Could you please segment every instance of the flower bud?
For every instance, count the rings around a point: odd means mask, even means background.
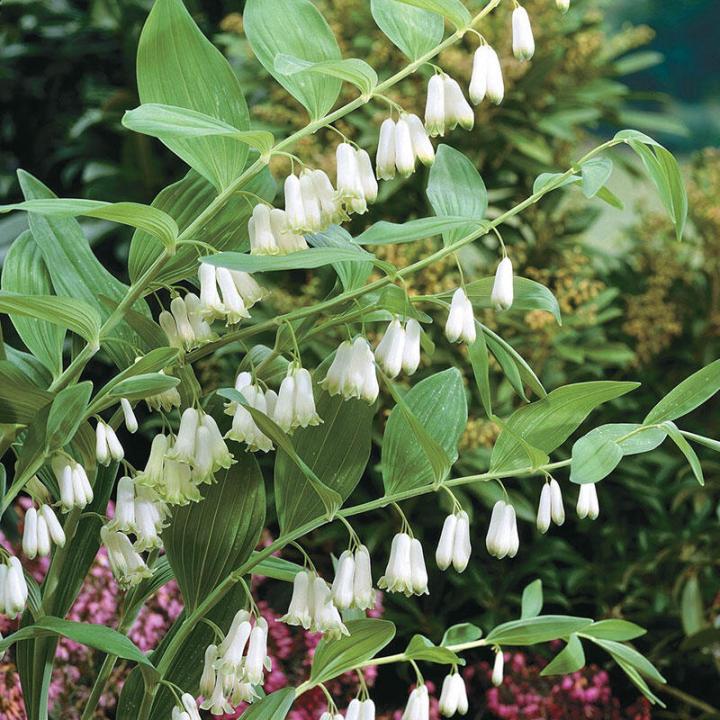
[[[513,278],[513,269],[511,260],[505,256],[498,265],[491,295],[491,301],[496,310],[508,310],[512,305],[514,297]]]
[[[125,398],[121,398],[120,404],[123,412],[126,429],[131,433],[135,433],[138,428],[138,423],[129,400]]]
[[[463,288],[458,288],[453,295],[450,310],[445,328],[445,332],[447,339],[451,342],[456,342],[463,341],[470,345],[476,341],[476,332],[472,305],[469,300]]]
[[[561,489],[554,477],[549,483],[551,495],[551,514],[552,520],[556,525],[561,526],[565,520],[565,514]]]
[[[551,491],[548,483],[544,483],[542,489],[538,507],[536,522],[537,528],[541,533],[545,534],[549,529],[551,522]]]
[[[533,57],[535,50],[535,45],[532,28],[528,14],[524,7],[519,6],[514,9],[512,16],[513,46],[513,53],[518,60],[525,61],[529,60]]]
[[[22,541],[22,547],[24,555],[31,560],[37,556],[38,550],[38,539],[37,534],[38,518],[36,508],[30,507],[25,513],[23,534]]]
[[[405,326],[405,339],[402,360],[402,370],[410,376],[415,373],[420,363],[421,355],[421,336],[422,330],[420,324],[415,319],[409,319]]]
[[[391,379],[397,377],[402,369],[405,344],[405,331],[399,320],[395,319],[389,325],[382,339],[378,345],[374,353],[376,362]]]
[[[426,685],[420,685],[411,692],[404,714],[403,712],[402,720],[429,720],[429,697]]]
[[[391,118],[387,118],[382,124],[380,129],[376,159],[376,170],[378,179],[385,180],[390,180],[395,177],[396,167],[396,142],[395,123]]]
[[[418,595],[425,594],[429,594],[428,585],[428,576],[425,564],[423,551],[421,543],[417,538],[413,538],[411,542],[411,579],[413,592]]]
[[[436,551],[436,563],[439,569],[443,571],[447,570],[451,564],[453,559],[453,553],[457,523],[457,517],[454,513],[446,517]]]
[[[492,682],[494,686],[498,687],[503,684],[504,664],[504,657],[501,650],[496,651],[492,674]]]
[[[375,703],[371,699],[367,699],[361,703],[361,707],[360,711],[359,720],[376,720],[376,714]]]
[[[360,181],[366,201],[373,204],[376,201],[378,193],[378,183],[374,173],[371,160],[369,154],[363,149],[356,150],[356,157]]]
[[[461,574],[468,565],[472,550],[470,536],[469,515],[464,511],[460,511],[457,516],[457,525],[454,536],[453,553],[452,561],[454,569]]]
[[[579,518],[583,519],[587,517],[594,521],[599,515],[599,504],[597,492],[595,484],[582,484],[580,487],[578,500],[576,509]]]

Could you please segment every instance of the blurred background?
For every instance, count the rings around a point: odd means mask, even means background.
[[[560,16],[551,0],[527,0],[539,50],[530,65],[515,62],[509,50],[509,2],[482,29],[501,54],[507,83],[506,101],[499,107],[480,106],[474,133],[455,132],[446,141],[473,158],[490,192],[490,214],[498,214],[527,196],[538,174],[563,170],[587,148],[630,126],[659,139],[681,159],[690,197],[690,226],[681,245],[632,158],[618,152],[610,188],[625,201],[622,210],[585,200],[577,190],[553,194],[503,232],[519,273],[545,283],[557,295],[565,319],[561,328],[545,313],[482,318],[524,356],[550,390],[566,383],[604,378],[640,380],[643,387],[593,417],[591,428],[606,421],[637,421],[670,387],[720,355],[720,41],[720,4],[715,0],[574,0],[569,14]],[[649,629],[636,643],[669,680],[659,693],[668,708],[648,708],[633,687],[601,657],[588,656],[589,668],[563,681],[538,677],[546,657],[542,651],[514,655],[504,687],[491,690],[485,656],[474,658],[467,672],[472,681],[473,718],[708,718],[719,716],[720,630],[719,532],[720,465],[715,454],[700,451],[707,483],[700,489],[678,452],[665,446],[652,453],[627,460],[599,486],[601,519],[580,525],[569,511],[565,526],[540,539],[529,521],[521,524],[522,551],[513,561],[491,562],[480,548],[495,488],[471,487],[461,500],[475,515],[476,558],[464,575],[433,573],[433,594],[421,600],[384,599],[383,613],[398,624],[400,644],[418,631],[439,642],[444,627],[467,620],[486,628],[517,616],[522,587],[539,576],[544,582],[547,611],[628,619]],[[185,167],[154,139],[129,133],[119,123],[124,111],[138,105],[133,66],[139,33],[151,3],[146,0],[5,0],[0,9],[0,203],[21,199],[15,170],[27,169],[61,196],[150,202],[163,187],[184,175]],[[304,113],[255,61],[242,33],[242,1],[197,0],[186,3],[197,22],[229,58],[244,86],[255,124],[283,135],[304,123]],[[373,25],[367,0],[316,0],[348,56],[362,57],[387,77],[405,61]],[[417,380],[453,363],[466,375],[472,411],[456,472],[466,474],[485,469],[498,428],[484,417],[467,361],[440,340],[433,355],[425,359]],[[66,660],[53,683],[54,717],[76,718],[98,659],[80,648],[65,648]],[[428,215],[423,171],[412,178],[383,186],[382,218],[390,220]],[[130,234],[104,222],[85,222],[84,231],[102,261],[124,279]],[[116,593],[102,559],[75,612],[78,619],[112,623]],[[148,649],[179,611],[178,593],[170,585],[140,619],[133,638]],[[295,274],[272,297],[277,312],[322,297],[333,284],[330,276]],[[338,127],[371,150],[386,108],[373,105],[348,117]],[[304,673],[288,647],[313,646],[313,638],[291,638],[278,629],[274,638],[278,685]],[[232,349],[198,366],[205,390],[230,384],[240,356]],[[0,720],[22,720],[16,677],[11,662],[0,660]],[[333,169],[336,136],[322,133],[305,141],[297,151],[309,164]],[[391,718],[399,685],[413,682],[406,668],[384,671],[377,680],[378,705]],[[429,548],[439,533],[444,511],[409,502],[407,511]],[[438,63],[467,87],[475,40],[442,54]],[[392,530],[385,516],[372,516],[357,529],[375,554],[383,558]],[[461,256],[467,276],[488,276],[496,263],[496,250],[479,243]],[[420,294],[458,285],[457,269],[450,263],[418,276],[415,289]],[[720,403],[716,399],[688,419],[686,429],[720,438]],[[409,110],[422,111],[426,79],[422,74],[399,85],[391,96]],[[521,519],[533,520],[538,485],[522,480],[511,491]],[[498,415],[508,415],[519,401],[496,366],[492,378]],[[384,257],[402,267],[435,247],[429,241],[386,249]],[[0,260],[26,221],[19,215],[0,218]],[[268,613],[285,608],[288,588],[270,582],[260,590]],[[314,534],[309,543],[318,556],[327,556],[340,542],[334,528]],[[378,495],[381,475],[373,469],[357,491],[357,500]],[[308,696],[291,720],[316,718],[320,700]],[[335,342],[329,337],[311,349],[319,363]],[[109,692],[99,717],[114,717],[115,692]],[[353,235],[380,216],[372,214],[354,222]],[[11,518],[2,529],[10,542],[18,537]],[[4,322],[7,342],[21,346]],[[279,178],[287,171],[280,161],[272,169]],[[115,691],[123,679],[122,667],[114,679]],[[568,487],[568,511],[576,500]]]

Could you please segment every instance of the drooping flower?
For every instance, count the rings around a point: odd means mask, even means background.
[[[267,660],[267,647],[268,625],[264,618],[258,618],[254,626],[250,635],[246,660],[244,666],[244,679],[251,685],[262,685],[264,677],[264,670]]]
[[[120,403],[124,418],[125,427],[131,434],[136,432],[138,428],[138,422],[133,411],[132,405],[127,398],[121,398]]]
[[[99,464],[107,466],[113,461],[117,462],[123,459],[124,455],[124,450],[112,427],[102,421],[98,421],[96,428],[96,458]]]
[[[18,558],[14,556],[9,556],[4,564],[0,564],[0,614],[5,614],[11,617],[16,617],[24,612],[28,596],[28,589],[27,584],[22,566]]]
[[[322,421],[316,411],[311,376],[307,370],[291,364],[286,375],[281,384],[277,400],[272,415],[276,423],[286,432],[291,432],[299,427],[316,426]]]
[[[81,509],[92,502],[94,495],[86,473],[83,467],[73,459],[63,455],[56,455],[51,459],[51,464],[60,492],[61,511],[67,512],[76,507]]]
[[[471,106],[467,101],[459,84],[453,79],[444,74],[443,79],[445,102],[445,124],[448,129],[453,130],[458,124],[465,130],[472,130],[475,120],[474,112]]]
[[[486,546],[489,553],[500,560],[506,557],[514,558],[519,548],[519,538],[517,528],[516,514],[513,506],[501,500],[494,505],[486,540]]]
[[[395,319],[389,325],[383,337],[375,350],[374,356],[377,363],[390,378],[394,378],[398,376],[402,369],[405,349],[406,333],[400,321],[401,320]]]
[[[379,389],[373,353],[366,339],[359,336],[353,342],[346,341],[341,344],[330,367],[324,380],[320,383],[330,395],[341,395],[346,399],[362,399],[370,403],[375,402],[379,393]]]
[[[552,520],[556,525],[561,526],[565,520],[565,513],[560,485],[553,477],[549,482],[551,502],[551,516]]]
[[[411,693],[401,720],[429,720],[429,696],[427,686],[423,684],[416,687]]]
[[[474,56],[473,69],[469,92],[471,100],[475,105],[479,104],[487,97],[492,102],[498,106],[504,98],[504,83],[501,65],[497,53],[490,45],[482,44],[476,51]]]
[[[445,328],[445,335],[450,342],[458,342],[462,341],[468,344],[474,343],[476,339],[476,329],[472,305],[463,288],[458,288],[454,293],[452,298],[450,311],[448,317]]]
[[[371,562],[369,552],[366,546],[360,545],[356,550],[354,555],[355,567],[353,586],[353,603],[356,608],[362,610],[367,610],[375,607],[376,601],[376,595],[373,585]]]
[[[349,631],[342,621],[339,611],[332,601],[331,591],[326,582],[318,576],[314,576],[312,587],[312,611],[313,615],[312,630],[323,633],[330,639],[337,639],[344,635],[349,635]]]
[[[497,687],[503,684],[504,668],[504,656],[502,650],[496,650],[496,651],[492,674],[492,683]]]
[[[511,259],[505,256],[498,265],[491,294],[491,301],[496,310],[508,310],[512,305],[514,297],[513,276],[513,269]]]
[[[592,483],[588,484],[584,484],[580,486],[579,495],[576,508],[578,516],[581,520],[587,517],[593,520],[599,516],[599,504],[597,492],[595,484]]]
[[[521,6],[517,6],[514,10],[512,16],[513,53],[518,60],[525,61],[529,60],[533,57],[535,50],[535,45],[533,33],[528,13],[525,8]]]
[[[445,120],[445,93],[443,76],[439,74],[435,74],[430,80],[428,84],[425,113],[425,126],[430,137],[444,136],[446,123]]]
[[[401,592],[408,596],[414,595],[411,552],[412,544],[412,538],[406,533],[399,533],[394,536],[391,546],[390,556],[385,573],[378,581],[378,587],[389,592]]]
[[[335,578],[331,589],[332,595],[332,599],[336,607],[341,610],[347,610],[353,605],[354,597],[354,586],[355,564],[354,556],[352,550],[346,550],[341,555],[337,563]]]
[[[445,520],[436,553],[436,563],[441,570],[445,570],[452,564],[457,572],[463,572],[467,567],[471,553],[471,544],[469,526],[469,517],[466,512],[461,511],[450,515]]]
[[[450,717],[456,714],[465,715],[469,707],[465,683],[460,673],[454,672],[445,677],[443,682],[439,704],[439,709],[441,714],[446,717]]]
[[[547,532],[551,523],[551,491],[548,483],[544,483],[541,493],[538,508],[536,521],[537,529],[543,534]]]
[[[337,189],[341,200],[347,212],[362,214],[367,213],[368,204],[376,201],[378,188],[370,159],[367,152],[355,148],[348,143],[340,143],[336,149]],[[377,176],[382,177],[380,169]]]
[[[120,587],[127,589],[136,585],[144,579],[152,576],[152,572],[147,566],[141,555],[136,551],[127,535],[121,532],[113,530],[107,526],[102,526],[101,531],[101,540],[107,551],[112,571]]]
[[[303,570],[295,575],[293,583],[293,591],[288,611],[280,620],[292,626],[301,626],[308,631],[312,623],[312,587],[313,579],[310,573]]]

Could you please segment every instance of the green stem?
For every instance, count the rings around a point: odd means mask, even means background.
[[[324,516],[309,522],[278,539],[234,571],[217,586],[193,612],[189,614],[170,642],[157,667],[158,674],[162,678],[169,668],[175,655],[180,649],[202,617],[210,611],[230,590],[243,576],[250,572],[260,562],[286,546],[329,522]],[[529,467],[518,470],[499,471],[461,477],[444,481],[440,486],[430,485],[392,494],[338,511],[338,516],[345,518],[383,508],[391,503],[405,500],[438,491],[444,485],[452,487],[507,477],[531,476],[568,466],[571,460],[564,460],[535,468]],[[144,717],[141,712],[140,719]]]

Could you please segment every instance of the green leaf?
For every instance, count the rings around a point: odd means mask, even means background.
[[[373,17],[378,26],[393,43],[406,55],[412,60],[416,60],[429,52],[442,41],[444,30],[444,24],[442,18],[435,13],[410,6],[398,0],[371,0],[371,9]]]
[[[24,372],[7,360],[0,360],[0,424],[28,424],[35,418],[40,408],[49,404],[53,399],[52,394],[36,386]]]
[[[362,619],[350,621],[346,623],[350,636],[334,640],[323,638],[318,645],[314,655],[313,660],[310,679],[315,684],[319,684],[339,676],[356,666],[373,658],[385,647],[391,642],[395,635],[395,625],[389,621],[377,619]]]
[[[91,381],[84,381],[72,386],[67,387],[57,394],[50,408],[47,425],[47,443],[50,450],[59,449],[68,444],[73,438],[84,418],[93,387]]]
[[[253,195],[242,195],[238,193],[227,199],[223,206],[199,226],[195,226],[198,235],[191,234],[189,239],[199,239],[218,250],[241,250],[249,247],[248,222],[256,201],[254,195],[270,202],[276,194],[276,184],[266,167],[243,186],[243,190]],[[213,185],[192,169],[184,178],[161,191],[151,204],[174,217],[182,234],[198,217],[217,196],[217,192]],[[153,289],[177,283],[196,273],[198,260],[197,247],[190,245],[181,245],[173,258],[166,262],[152,284]],[[129,262],[129,272],[131,280],[136,281],[143,275],[162,252],[162,246],[152,235],[138,230],[134,235],[131,244]]]
[[[555,675],[561,675],[570,674],[578,671],[584,667],[585,663],[585,656],[582,643],[576,634],[571,634],[565,647],[539,674],[544,677]]]
[[[458,29],[464,28],[468,26],[472,18],[470,13],[460,0],[400,0],[400,2],[436,13],[446,18]]]
[[[282,53],[275,56],[274,65],[276,73],[285,76],[291,76],[301,73],[314,73],[339,79],[355,85],[363,95],[371,95],[378,82],[377,74],[373,68],[365,62],[357,58],[313,62],[286,54]]]
[[[498,361],[508,379],[518,394],[527,402],[527,398],[524,391],[523,383],[527,385],[540,397],[545,397],[547,393],[532,369],[513,347],[502,338],[484,325],[479,325],[485,335],[488,346]]]
[[[337,78],[307,73],[288,75],[275,69],[275,58],[282,53],[313,63],[341,60],[341,53],[331,29],[313,3],[308,0],[273,0],[272,4],[264,0],[248,0],[243,15],[245,33],[256,56],[265,69],[295,98],[307,109],[312,119],[316,120],[325,115],[332,108],[340,93],[342,81]]]
[[[455,367],[425,378],[403,396],[404,403],[417,421],[444,451],[451,465],[458,459],[457,447],[467,422],[467,402],[461,374]],[[436,478],[435,471],[428,458],[426,451],[418,440],[402,406],[396,406],[390,414],[386,427],[381,450],[381,461],[384,486],[387,494],[392,494],[431,484]]]
[[[476,341],[468,346],[468,356],[470,360],[474,376],[485,412],[489,419],[493,414],[489,376],[489,354],[484,334],[481,329],[476,335]]]
[[[704,476],[700,461],[694,450],[672,421],[666,421],[661,425],[663,429],[685,456],[698,483],[703,487],[705,483]]]
[[[661,146],[656,144],[651,146],[641,141],[629,140],[628,143],[641,159],[650,178],[657,188],[662,203],[669,215],[675,227],[677,241],[681,241],[687,219],[688,211],[688,199],[682,175],[677,161],[671,153]]]
[[[484,182],[473,164],[464,154],[445,144],[440,144],[437,150],[436,159],[430,171],[427,193],[431,205],[437,216],[454,218],[463,217],[473,218],[475,222],[444,232],[443,236],[446,244],[451,244],[477,229],[477,222],[482,220],[487,209],[488,201],[487,191]]]
[[[122,119],[122,124],[130,130],[161,139],[172,138],[226,137],[234,139],[255,149],[262,155],[268,153],[274,145],[274,138],[271,132],[259,130],[240,130],[208,114],[185,108],[155,103],[146,103],[133,110],[126,111]]]
[[[594,638],[610,640],[625,641],[631,640],[646,634],[646,630],[635,624],[624,620],[616,619],[609,619],[596,622],[583,630],[583,635],[588,635]]]
[[[234,465],[216,476],[217,483],[203,487],[203,501],[174,509],[170,522],[163,535],[165,549],[183,595],[186,607],[193,609],[227,576],[246,561],[257,544],[265,522],[265,492],[263,478],[256,460],[252,454],[240,452]]]
[[[720,360],[716,360],[695,373],[683,381],[671,391],[649,412],[644,421],[645,424],[659,424],[669,420],[675,420],[687,414],[705,402],[720,390]]]
[[[40,248],[55,291],[58,296],[76,298],[96,307],[103,321],[107,319],[115,305],[122,301],[130,289],[114,277],[95,257],[77,221],[69,217],[52,217],[29,213],[28,219],[34,240]],[[118,341],[108,338],[103,344],[103,348],[115,364],[123,368],[133,363],[136,353],[135,348],[145,349],[145,345],[126,322],[120,322],[113,330],[113,337]],[[25,199],[51,199],[55,197],[49,189],[29,174],[19,170],[18,178]],[[144,301],[139,301],[133,305],[133,311],[149,317],[149,311]],[[108,308],[98,305],[98,297],[108,297],[112,306]]]
[[[537,579],[525,587],[523,591],[521,605],[521,619],[527,619],[535,617],[539,615],[543,606],[543,591],[541,579]]]
[[[53,295],[52,283],[40,249],[34,240],[30,231],[25,231],[13,242],[4,260],[2,270],[2,290],[13,293],[21,293],[33,295]],[[23,342],[32,353],[56,378],[62,371],[62,354],[65,330],[54,323],[16,316],[11,319],[14,326]]]
[[[640,674],[656,682],[663,684],[667,681],[665,679],[652,664],[652,663],[631,647],[615,641],[596,638],[592,638],[593,642],[607,651],[616,661],[624,663],[631,666]]]
[[[284,688],[264,697],[250,705],[240,717],[240,720],[284,720],[286,717],[295,699],[295,692],[293,687],[288,688]]]
[[[132,202],[111,203],[102,201],[79,199],[35,199],[13,204],[0,206],[0,213],[6,213],[17,209],[46,216],[73,217],[82,216],[107,220],[144,230],[160,240],[167,249],[173,251],[178,233],[177,224],[170,216],[154,207]]]
[[[443,234],[448,234],[460,228],[465,234],[469,226],[478,227],[484,223],[467,216],[456,217],[441,216],[439,217],[420,218],[401,223],[381,221],[374,224],[355,239],[356,243],[360,245],[385,245],[411,242]]]
[[[482,630],[478,627],[469,623],[462,623],[450,627],[445,632],[441,644],[443,646],[452,646],[476,641],[482,637]]]
[[[160,394],[177,386],[180,382],[179,378],[155,372],[139,375],[122,380],[115,385],[110,391],[110,395],[117,398],[125,398],[131,401],[142,400],[154,395]]]
[[[590,159],[581,166],[582,180],[582,191],[585,197],[589,199],[596,196],[605,185],[611,176],[613,171],[613,162],[608,158],[603,157]]]
[[[248,109],[237,77],[225,58],[204,36],[180,0],[156,0],[145,23],[140,38],[137,57],[137,78],[141,103],[155,103],[184,108],[209,115],[239,130],[249,130]],[[219,190],[224,189],[243,172],[248,154],[248,146],[232,138],[207,136],[187,138],[162,138],[165,145]]]
[[[683,436],[700,444],[716,452],[720,452],[720,441],[686,431],[680,430]]]
[[[538,401],[520,408],[511,415],[507,422],[508,427],[530,444],[548,454],[558,448],[586,418],[592,410],[604,403],[621,396],[638,387],[639,383],[604,381],[568,385],[557,389]],[[501,433],[494,447],[491,459],[491,469],[506,471],[522,468],[525,463],[525,452],[507,433]]]
[[[295,465],[302,473],[317,497],[321,501],[328,518],[332,518],[341,506],[342,500],[340,494],[323,483],[309,466],[298,454],[288,435],[266,414],[249,405],[241,393],[236,390],[228,388],[219,390],[218,395],[243,405],[250,414],[253,420],[263,434],[269,438]]]
[[[648,685],[637,670],[629,663],[617,656],[613,656],[615,661],[618,665],[626,674],[631,681],[651,703],[659,705],[664,708],[667,706],[650,690]]]
[[[505,646],[533,645],[569,637],[573,633],[581,631],[592,624],[592,620],[580,617],[548,615],[513,621],[502,624],[493,629],[486,637],[487,644]]]
[[[513,304],[510,311],[520,311],[543,310],[552,314],[558,323],[562,324],[561,314],[558,302],[552,292],[545,286],[532,280],[523,277],[515,276],[513,280],[514,295]],[[489,308],[493,307],[491,300],[492,289],[494,282],[494,277],[488,277],[469,283],[465,289],[469,298],[475,307]]]
[[[71,621],[51,616],[44,616],[31,625],[26,626],[0,641],[0,653],[16,642],[33,638],[52,636],[63,636],[83,645],[98,649],[102,651],[152,668],[152,664],[144,653],[126,636],[106,626]]]
[[[693,574],[689,578],[683,587],[681,598],[681,618],[684,632],[686,636],[691,636],[697,633],[707,626],[701,591],[697,575]]]
[[[348,249],[360,253],[363,257],[362,261],[353,262],[341,261],[332,264],[338,275],[345,291],[357,289],[365,285],[373,269],[373,264],[363,250],[357,246],[351,235],[343,228],[337,225],[332,225],[327,230],[306,237],[308,244],[315,248],[333,248]]]
[[[415,415],[391,381],[386,379],[386,384],[398,408],[423,452],[432,469],[434,483],[439,483],[446,477],[450,470],[452,463],[445,449],[434,439]]]
[[[324,422],[319,426],[297,429],[293,436],[293,443],[298,456],[324,486],[339,494],[342,503],[348,498],[362,477],[370,455],[373,408],[362,400],[343,400],[340,396],[330,397],[325,391],[319,391],[314,383],[317,411]],[[325,509],[322,502],[314,490],[306,474],[299,470],[297,464],[284,449],[277,452],[274,474],[275,495],[282,532],[287,533],[323,515]]]
[[[624,456],[650,452],[660,445],[666,437],[666,432],[660,428],[646,427],[640,424],[619,423],[600,426],[581,438],[573,445],[570,481],[581,484],[598,482],[611,473]]]
[[[651,146],[660,147],[659,143],[649,136],[639,131],[631,129],[627,129],[618,132],[614,137],[614,140],[621,141],[629,144],[632,141],[643,143]]]
[[[422,635],[416,634],[411,639],[404,652],[408,659],[439,664],[464,665],[465,661],[454,652],[446,647],[434,645],[430,640]]]
[[[550,192],[550,185],[557,183],[551,190],[559,189],[568,185],[578,183],[583,179],[577,175],[572,175],[565,177],[565,173],[541,173],[536,179],[533,186],[533,194],[537,194],[541,192]]]
[[[259,272],[281,271],[299,269],[311,269],[343,262],[365,262],[374,258],[370,253],[360,252],[354,248],[329,247],[307,249],[281,256],[254,255],[231,252],[224,252],[203,258],[202,261],[216,266],[252,273]]]
[[[24,295],[0,291],[0,313],[32,318],[49,322],[71,330],[82,337],[93,346],[99,347],[99,338],[101,319],[96,309],[87,303],[73,298],[62,298],[54,296]]]

